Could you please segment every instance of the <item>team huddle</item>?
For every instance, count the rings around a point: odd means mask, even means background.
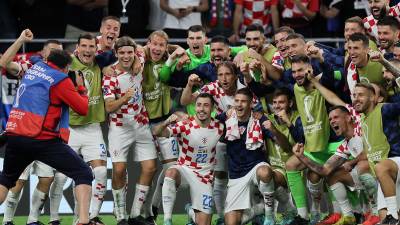
[[[187,34],[188,49],[168,43],[168,35],[160,30],[151,33],[146,44],[141,46],[128,36],[119,37],[120,20],[112,16],[103,18],[99,36],[81,34],[73,54],[67,53],[59,41],[48,40],[40,52],[31,56],[15,56],[22,45],[34,39],[29,29],[23,31],[21,35],[0,58],[0,67],[19,84],[12,107],[7,112],[8,121],[4,128],[7,139],[4,167],[0,177],[0,202],[5,202],[4,225],[13,225],[13,217],[25,183],[31,171],[40,178],[34,193],[27,225],[37,225],[46,198],[50,200],[50,225],[61,224],[58,212],[67,177],[72,177],[75,185],[75,224],[104,225],[99,216],[107,185],[107,154],[112,160],[112,191],[115,217],[118,225],[153,225],[159,213],[163,214],[164,225],[175,225],[172,216],[178,188],[189,187],[191,200],[186,208],[189,218],[188,224],[210,225],[215,209],[217,225],[261,224],[303,225],[400,224],[398,215],[400,179],[400,80],[399,4],[389,9],[384,5],[365,19],[354,17],[345,20],[345,45],[337,49],[306,39],[289,27],[284,26],[274,31],[272,43],[267,43],[262,25],[252,24],[245,30],[245,45],[232,47],[225,36],[212,36],[209,45],[204,27],[197,25],[189,27]],[[128,153],[133,152],[134,161],[140,162],[141,172],[134,191],[127,190]],[[322,198],[330,205],[329,215],[323,218],[321,211]],[[127,213],[127,195],[134,195],[131,211]],[[100,124],[105,122],[108,141],[106,145]],[[163,166],[160,175],[156,177],[157,157]],[[182,90],[177,97],[172,95],[172,90]],[[278,205],[283,213],[278,218]]]

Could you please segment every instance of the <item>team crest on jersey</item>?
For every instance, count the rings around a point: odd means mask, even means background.
[[[245,132],[246,128],[247,127],[241,126],[239,127],[239,131],[241,135]]]
[[[206,144],[208,140],[207,139],[206,137],[203,137],[201,141],[202,141],[203,144]]]

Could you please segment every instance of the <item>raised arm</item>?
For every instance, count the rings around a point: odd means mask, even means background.
[[[157,125],[153,127],[152,131],[153,133],[153,135],[160,137],[169,137],[170,135],[170,133],[166,126],[168,126],[173,123],[177,121],[178,117],[177,115],[173,114],[169,116],[168,119]]]
[[[392,63],[386,59],[384,58],[383,54],[379,51],[370,51],[369,54],[371,61],[378,62],[380,63],[390,72],[397,78],[398,77],[400,77],[400,68],[397,67]]]
[[[193,86],[197,84],[201,84],[201,79],[195,74],[191,74],[189,77],[188,82],[185,88],[183,89],[181,97],[180,102],[182,105],[187,105],[193,102],[195,101],[193,100],[197,97],[197,93],[192,93]]]
[[[22,31],[20,36],[19,37],[6,51],[2,56],[0,59],[0,68],[7,68],[7,65],[12,61],[16,54],[23,44],[32,40],[33,38],[33,33],[28,29],[26,29]]]
[[[315,77],[310,74],[309,73],[308,78],[310,81],[319,91],[323,96],[327,102],[331,103],[330,104],[335,106],[340,105],[345,106],[346,104],[345,102],[340,99],[337,95],[330,90],[323,86]]]

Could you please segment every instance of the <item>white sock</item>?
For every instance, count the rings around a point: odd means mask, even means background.
[[[246,224],[256,216],[259,215],[263,214],[265,211],[264,203],[259,203],[254,205],[249,209],[244,210],[242,216],[241,220],[241,224]]]
[[[14,193],[10,191],[8,192],[7,197],[4,203],[3,202],[4,210],[3,224],[7,222],[9,222],[13,220],[15,213],[17,207],[23,192],[23,189],[20,190],[22,191]]]
[[[152,211],[152,207],[160,208],[160,206],[162,199],[162,187],[165,176],[165,172],[168,168],[176,163],[177,162],[170,162],[162,165],[163,168],[159,175],[155,189],[154,193],[153,194],[152,201],[150,207],[150,211],[152,216],[154,216]]]
[[[92,193],[91,206],[90,217],[91,219],[98,216],[103,202],[105,193],[106,193],[107,177],[107,168],[104,166],[98,166],[93,169],[94,178],[94,183],[92,186]]]
[[[228,179],[221,179],[216,177],[214,178],[213,191],[213,197],[215,205],[216,210],[219,217],[220,218],[224,218],[224,206],[225,202],[226,194]]]
[[[130,218],[134,218],[140,215],[141,214],[141,210],[143,206],[149,192],[150,186],[140,185],[141,184],[136,184],[135,193],[134,199],[130,214]]]
[[[307,180],[307,186],[309,189],[311,196],[311,210],[309,211],[319,213],[320,211],[321,196],[322,192],[322,186],[323,182],[322,178],[319,182],[314,184]]]
[[[39,218],[41,212],[43,208],[45,202],[47,198],[47,194],[43,192],[42,192],[36,188],[33,193],[32,196],[31,203],[31,207],[27,223],[37,222]]]
[[[175,202],[176,196],[176,184],[175,180],[168,177],[165,177],[164,179],[164,183],[162,189],[162,199],[164,214],[164,221],[172,219],[172,215],[173,207]]]
[[[351,205],[347,197],[347,194],[345,186],[341,183],[339,182],[330,186],[332,193],[335,197],[340,207],[341,211],[344,216],[354,216]]]
[[[125,186],[118,190],[112,189],[112,191],[114,202],[114,213],[117,221],[122,221],[120,220],[126,219],[126,188]]]
[[[268,217],[272,217],[274,214],[274,182],[271,178],[271,181],[266,183],[260,180],[259,185],[259,190],[261,193],[263,197],[265,206],[265,216]]]
[[[386,214],[391,215],[396,219],[398,219],[397,206],[397,201],[396,196],[393,196],[389,197],[385,197],[385,200],[388,212],[388,213]]]
[[[309,217],[308,216],[308,212],[307,207],[303,207],[301,208],[297,208],[298,215],[304,219],[307,219],[307,221]]]
[[[50,200],[50,221],[53,221],[60,220],[59,215],[59,209],[61,201],[63,194],[63,188],[68,178],[63,174],[57,171],[54,177],[54,180],[50,188],[49,196]]]

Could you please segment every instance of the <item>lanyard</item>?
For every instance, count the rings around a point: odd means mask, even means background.
[[[122,8],[122,13],[125,14],[126,12],[126,7],[130,0],[121,0]]]

